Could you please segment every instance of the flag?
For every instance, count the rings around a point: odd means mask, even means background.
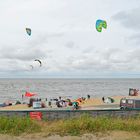
[[[26,92],[25,95],[25,97],[31,97],[37,95],[34,93]]]

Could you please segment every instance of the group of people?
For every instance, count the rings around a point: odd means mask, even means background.
[[[44,108],[55,108],[55,107],[59,108],[72,107],[74,111],[75,110],[76,110],[80,108],[80,104],[84,102],[86,99],[85,97],[82,97],[75,100],[72,100],[68,98],[67,99],[63,99],[60,95],[59,98],[53,98],[51,99],[45,98],[45,101],[41,100],[42,99],[30,98],[30,100],[28,106],[31,107],[33,106],[33,102],[39,102],[41,103],[41,107]],[[87,99],[90,99],[90,95],[87,95]]]

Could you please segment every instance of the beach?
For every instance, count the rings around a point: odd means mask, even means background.
[[[114,102],[112,103],[104,103],[102,100],[102,98],[94,98],[88,99],[84,101],[79,104],[80,107],[79,110],[89,110],[104,109],[119,109],[120,101],[120,99],[125,98],[140,98],[140,96],[112,96],[110,97],[114,99]],[[33,107],[28,107],[28,105],[26,104],[20,104],[16,105],[8,106],[4,107],[0,107],[0,110],[33,110]],[[55,110],[59,109],[64,110],[62,109],[66,110],[69,109],[67,110],[71,109],[70,107],[66,107],[58,108],[57,107],[51,108],[47,107],[49,108],[41,108],[44,110]]]

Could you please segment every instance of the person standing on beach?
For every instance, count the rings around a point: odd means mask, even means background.
[[[105,100],[105,98],[103,96],[102,99],[103,103]]]
[[[45,100],[45,104],[47,108],[49,106],[47,97]]]
[[[59,96],[59,100],[60,102],[62,98],[60,97],[62,96]]]
[[[23,102],[24,95],[22,93],[22,100]]]
[[[90,95],[88,93],[87,98],[88,99],[90,99]]]

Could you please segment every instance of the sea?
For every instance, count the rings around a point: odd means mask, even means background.
[[[9,100],[12,101],[18,100],[21,101],[22,99],[22,95],[24,95],[26,91],[38,94],[35,96],[38,98],[46,99],[44,98],[57,98],[60,96],[64,98],[69,98],[73,99],[81,97],[87,97],[89,94],[92,98],[97,97],[109,96],[124,95],[128,95],[129,93],[129,88],[134,88],[139,89],[140,87],[140,79],[117,79],[119,78],[113,79],[103,79],[99,78],[101,79],[0,79],[0,103],[2,103]]]

